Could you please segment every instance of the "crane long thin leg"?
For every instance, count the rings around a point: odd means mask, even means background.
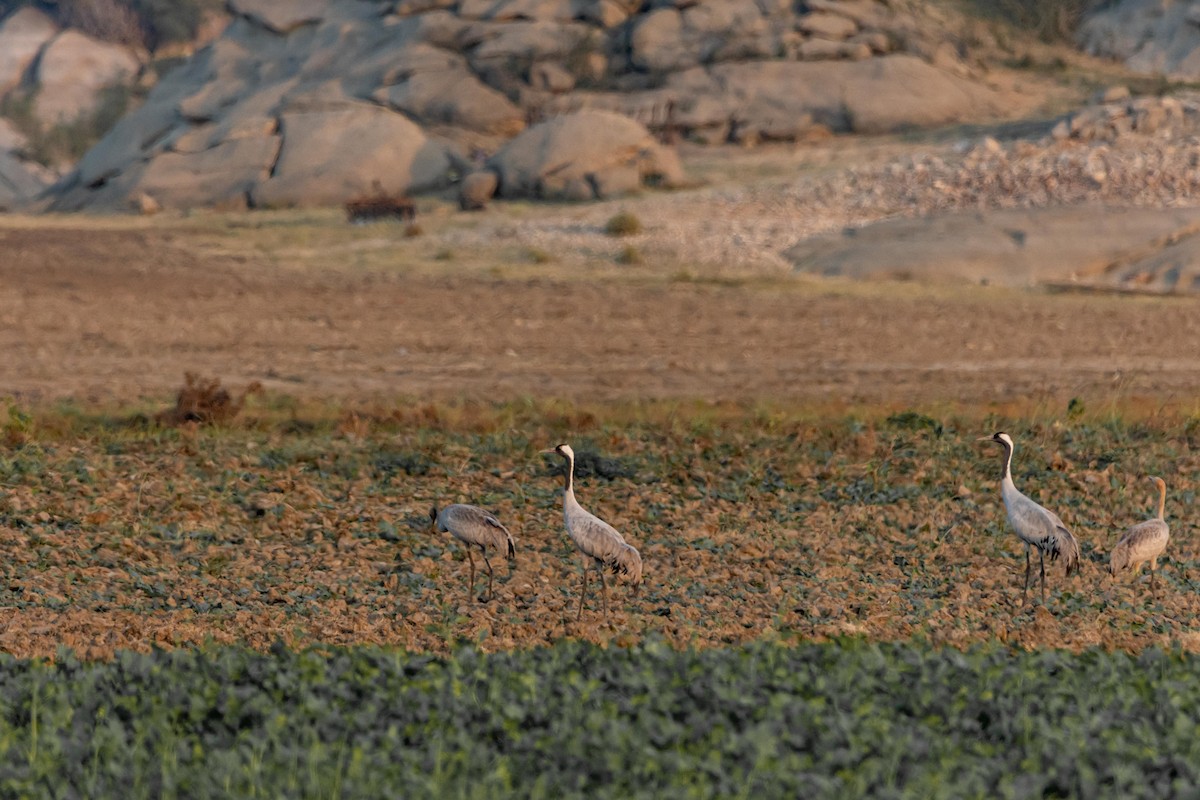
[[[1030,576],[1031,564],[1029,548],[1028,544],[1025,545],[1026,564],[1025,581],[1022,598],[1022,608],[1026,604],[1027,598],[1028,587]]]
[[[493,598],[493,583],[494,573],[487,556],[486,549],[481,545],[480,545],[483,558],[488,571],[488,594],[485,602],[490,602]]]
[[[470,567],[470,575],[468,593],[469,596],[473,596],[474,592],[475,574],[475,566],[469,545],[466,550],[468,556]]]
[[[588,576],[588,563],[586,558],[583,563],[583,579],[577,616],[577,620],[581,619],[584,599],[586,593]]]
[[[1157,601],[1158,597],[1156,581],[1156,571],[1152,560],[1150,571],[1151,577],[1150,581],[1151,583],[1152,597]]]
[[[1044,557],[1043,551],[1039,548],[1040,580],[1041,578],[1041,596],[1043,605],[1045,604],[1046,596],[1045,576]]]
[[[607,597],[607,592],[606,581],[604,575],[604,569],[602,565],[597,567],[600,578],[602,588],[602,592],[604,612],[607,617],[609,613],[609,609]]]

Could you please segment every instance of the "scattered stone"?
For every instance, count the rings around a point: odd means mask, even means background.
[[[560,94],[571,91],[575,85],[575,79],[573,75],[560,65],[554,62],[539,62],[530,69],[529,83],[536,90]]]
[[[801,16],[797,24],[797,29],[812,36],[835,41],[843,40],[859,32],[859,26],[850,18],[834,13],[819,11],[815,11]]]
[[[229,0],[228,6],[233,13],[244,17],[264,26],[277,34],[287,34],[303,26],[312,25],[324,19],[329,9],[328,0]]]
[[[144,192],[139,192],[132,200],[131,205],[136,212],[147,217],[158,213],[162,210],[161,204],[150,195]]]
[[[499,184],[499,179],[496,173],[490,170],[479,170],[470,173],[464,177],[460,185],[459,196],[459,205],[462,210],[485,210],[488,203],[495,194]]]

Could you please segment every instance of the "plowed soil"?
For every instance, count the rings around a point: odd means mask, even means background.
[[[641,398],[759,399],[886,404],[1036,402],[1139,396],[1184,402],[1200,388],[1200,314],[1195,300],[1020,292],[980,287],[813,283],[787,278],[705,281],[644,271],[631,279],[615,266],[606,273],[550,265],[506,274],[503,252],[490,268],[439,259],[431,242],[410,242],[393,232],[397,269],[382,260],[360,270],[341,247],[315,252],[299,267],[249,236],[214,247],[212,232],[177,224],[24,226],[11,221],[0,230],[0,392],[33,403],[70,399],[111,402],[170,396],[187,370],[219,378],[232,387],[260,380],[270,392],[345,400],[386,397],[508,399],[527,396],[595,400]]]

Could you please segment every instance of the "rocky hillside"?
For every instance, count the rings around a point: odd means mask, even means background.
[[[1011,114],[1011,97],[991,86],[959,59],[958,50],[918,4],[879,0],[704,0],[595,0],[229,0],[234,19],[218,39],[154,86],[141,106],[121,120],[54,191],[52,208],[72,210],[210,207],[226,208],[325,205],[373,192],[391,195],[445,190],[471,174],[469,204],[485,203],[489,195],[579,199],[609,197],[646,183],[670,185],[685,180],[676,158],[659,143],[687,140],[715,143],[802,139],[832,133],[889,131]],[[583,116],[564,132],[543,125],[586,110],[622,116]]]

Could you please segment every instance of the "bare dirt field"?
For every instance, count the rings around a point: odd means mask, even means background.
[[[34,404],[65,399],[123,403],[168,397],[188,371],[219,378],[232,387],[260,380],[268,390],[290,395],[338,399],[559,397],[568,399],[691,398],[887,404],[1062,402],[1076,396],[1103,400],[1142,397],[1187,406],[1200,386],[1200,321],[1195,300],[1014,291],[983,287],[819,282],[764,272],[728,276],[603,263],[577,265],[511,248],[447,250],[445,231],[409,238],[399,225],[348,226],[335,216],[245,222],[227,219],[40,220],[11,218],[0,223],[0,392]]]

